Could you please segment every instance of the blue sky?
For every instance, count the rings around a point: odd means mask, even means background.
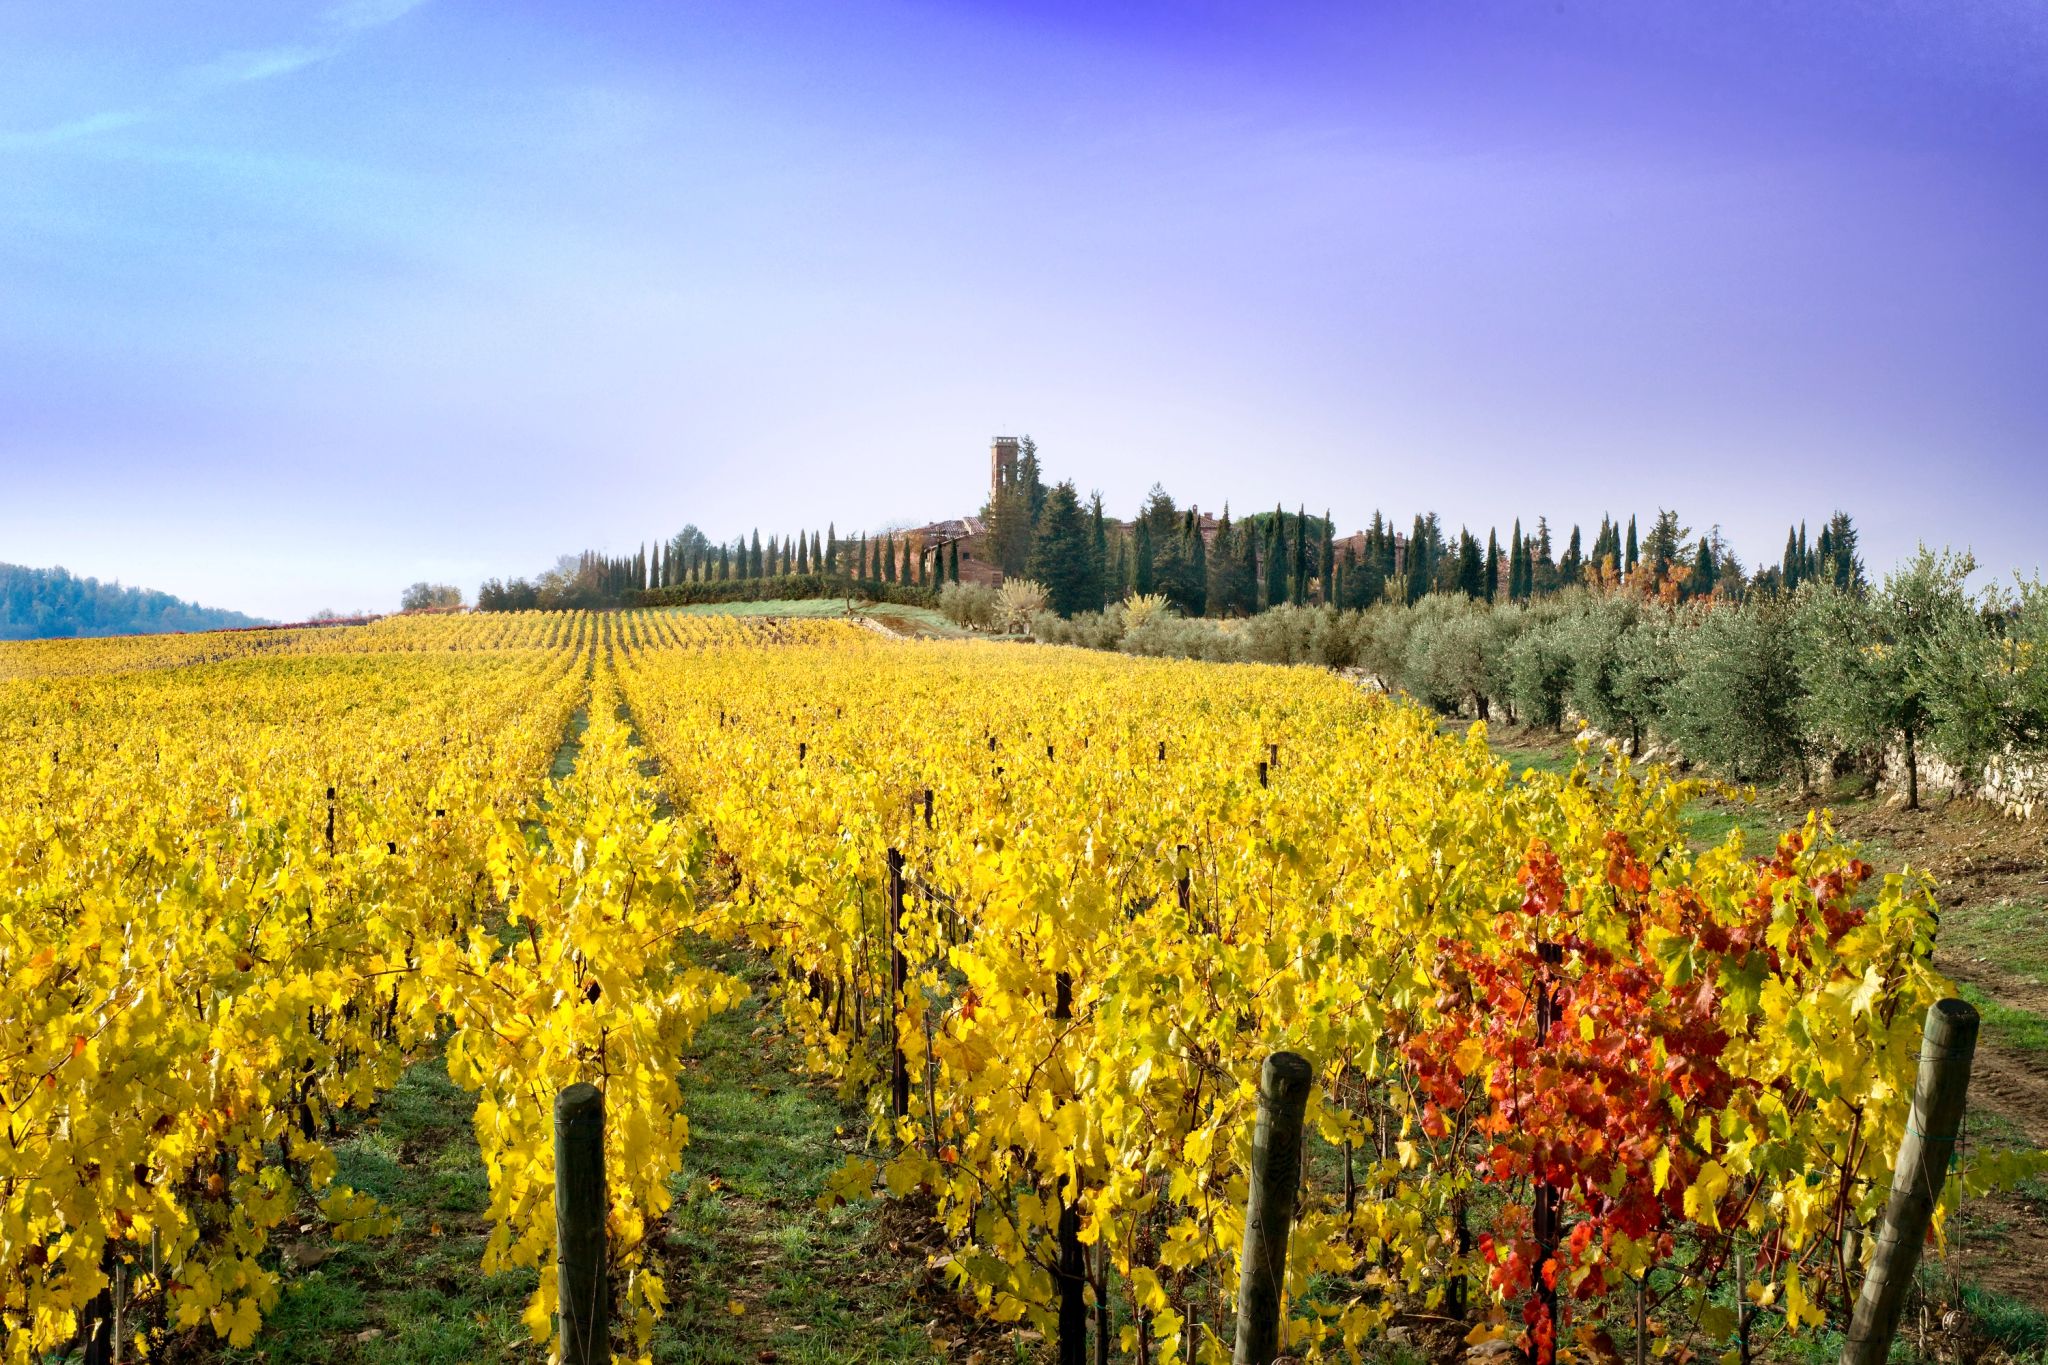
[[[991,433],[1031,431],[1049,467],[1128,512],[1154,480],[1204,506],[1329,505],[1342,525],[1434,508],[1455,528],[1677,507],[1695,529],[1719,523],[1748,561],[1777,556],[1788,519],[1852,510],[1880,567],[1926,541],[1971,546],[1994,571],[2042,566],[2048,469],[2048,12],[2033,4],[1509,3],[1181,4],[519,4],[460,0],[62,5],[0,2],[0,560],[65,566],[272,616],[393,603],[405,582],[527,573],[582,545],[622,550],[693,520],[713,535],[926,520],[979,505]]]

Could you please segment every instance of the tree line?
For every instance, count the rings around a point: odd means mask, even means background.
[[[1579,587],[1612,588],[1626,584],[1668,603],[1785,591],[1824,578],[1847,590],[1865,582],[1856,529],[1848,514],[1837,511],[1812,538],[1805,523],[1790,527],[1782,561],[1749,572],[1716,527],[1696,536],[1675,510],[1663,509],[1640,535],[1636,518],[1603,517],[1589,541],[1575,524],[1560,547],[1546,518],[1539,516],[1527,534],[1517,517],[1505,542],[1489,527],[1483,541],[1468,527],[1450,535],[1436,513],[1418,514],[1403,536],[1396,522],[1377,509],[1361,535],[1339,538],[1331,515],[1275,509],[1233,519],[1228,503],[1212,528],[1196,506],[1182,507],[1157,483],[1127,524],[1107,519],[1099,492],[1083,503],[1072,481],[1045,485],[1034,441],[1023,437],[1015,477],[996,488],[984,512],[994,560],[1007,577],[1026,576],[1045,587],[1049,609],[1065,618],[1128,598],[1158,594],[1179,617],[1247,617],[1281,606],[1330,606],[1357,611],[1386,600],[1412,605],[1433,592],[1492,603],[1531,601]]]
[[[1579,587],[1631,586],[1670,603],[1783,591],[1824,577],[1845,588],[1863,583],[1854,521],[1838,511],[1810,541],[1805,524],[1790,527],[1782,562],[1748,572],[1716,527],[1696,536],[1674,510],[1662,509],[1639,536],[1637,519],[1603,517],[1589,540],[1575,524],[1560,544],[1541,515],[1526,534],[1518,517],[1504,542],[1496,530],[1449,532],[1435,512],[1415,515],[1406,532],[1379,510],[1359,536],[1338,538],[1332,517],[1282,507],[1234,518],[1228,504],[1214,523],[1155,484],[1128,523],[1109,518],[1100,492],[1082,499],[1073,480],[1045,483],[1035,440],[1025,436],[1014,475],[995,487],[982,511],[988,558],[1008,577],[1027,577],[1044,587],[1050,610],[1066,618],[1131,597],[1158,594],[1181,617],[1248,617],[1279,606],[1325,605],[1357,610],[1385,600],[1412,604],[1435,592],[1477,600],[1527,602]],[[958,540],[928,541],[913,531],[840,538],[834,526],[763,539],[758,528],[729,542],[713,542],[693,524],[621,558],[591,552],[565,557],[536,579],[489,580],[478,591],[479,610],[600,608],[634,604],[655,590],[694,588],[668,597],[717,598],[707,585],[788,580],[793,591],[817,580],[825,594],[890,585],[934,591],[960,581]]]
[[[601,609],[657,600],[737,600],[760,595],[744,585],[780,584],[793,596],[835,596],[852,588],[872,597],[888,586],[935,591],[944,583],[959,581],[959,542],[930,543],[905,531],[840,539],[836,527],[762,539],[758,529],[729,543],[712,543],[695,525],[687,525],[672,538],[642,547],[631,556],[609,557],[592,551],[565,557],[534,579],[488,580],[478,589],[478,610]],[[732,585],[731,591],[713,591],[714,585]]]
[[[203,607],[165,593],[75,576],[63,568],[39,569],[0,563],[0,639],[66,638],[234,628],[265,624],[259,620],[234,611]]]

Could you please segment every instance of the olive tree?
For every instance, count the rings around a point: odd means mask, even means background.
[[[1802,586],[1795,600],[1793,642],[1801,683],[1800,713],[1810,728],[1846,745],[1899,746],[1906,771],[1908,809],[1918,809],[1920,755],[1938,708],[1929,701],[1941,696],[1952,724],[1945,730],[1947,757],[1967,769],[1982,764],[1987,733],[1969,699],[1981,694],[1986,661],[1979,641],[1988,638],[1964,584],[1977,565],[1970,555],[1924,548],[1887,578],[1880,592],[1867,596],[1824,579]]]
[[[1685,609],[1680,624],[1690,626],[1677,632],[1676,672],[1662,689],[1659,727],[1688,759],[1722,770],[1738,780],[1773,778],[1794,770],[1806,778],[1807,736],[1801,717],[1802,687],[1793,656],[1793,608],[1781,600],[1763,600],[1741,606],[1719,605]]]

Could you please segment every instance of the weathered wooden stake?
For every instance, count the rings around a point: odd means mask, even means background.
[[[1635,1282],[1634,1293],[1635,1319],[1635,1341],[1634,1356],[1636,1365],[1647,1365],[1648,1331],[1646,1291],[1648,1272],[1646,1268]]]
[[[604,1102],[601,1090],[581,1081],[559,1092],[555,1105],[556,1177],[555,1197],[558,1245],[559,1324],[563,1365],[606,1365],[609,1360],[609,1291],[607,1272],[606,1194],[604,1164]]]
[[[909,1101],[909,1076],[898,1028],[898,1018],[907,981],[907,960],[902,950],[902,919],[904,907],[904,858],[899,850],[892,848],[887,853],[889,934],[891,958],[889,1007],[890,1033],[892,1048],[891,1079],[891,1113],[898,1121],[907,1116]]]
[[[1742,1254],[1738,1246],[1733,1257],[1736,1304],[1738,1351],[1740,1365],[1751,1365],[1750,1330],[1750,1303],[1747,1295]]]
[[[1057,1352],[1059,1365],[1086,1365],[1088,1325],[1085,1299],[1086,1269],[1083,1251],[1078,1235],[1080,1223],[1078,1191],[1063,1178],[1059,1195],[1061,1209],[1057,1227],[1058,1262],[1056,1275],[1059,1297],[1057,1320]],[[1072,984],[1069,972],[1056,972],[1053,1019],[1064,1021],[1072,1018]]]
[[[1282,1051],[1269,1055],[1262,1069],[1247,1204],[1233,1365],[1271,1365],[1279,1351],[1287,1247],[1300,1176],[1305,1108],[1315,1073],[1309,1062],[1297,1054]]]
[[[335,849],[335,808],[336,790],[334,786],[329,786],[326,793],[328,806],[326,821],[326,840],[329,857],[333,856]]]
[[[1057,1321],[1057,1353],[1059,1365],[1087,1365],[1088,1320],[1085,1301],[1086,1271],[1083,1249],[1078,1235],[1080,1223],[1078,1203],[1063,1177],[1060,1199],[1061,1209],[1057,1226],[1059,1303]]]
[[[1980,1021],[1977,1011],[1965,1001],[1949,998],[1932,1004],[1925,1019],[1919,1070],[1906,1131],[1898,1153],[1890,1199],[1840,1357],[1840,1365],[1881,1365],[1887,1358],[1912,1283],[1934,1209],[1947,1174],[1961,1124]]]
[[[102,1269],[110,1282],[86,1306],[80,1314],[79,1338],[83,1346],[84,1365],[111,1365],[116,1351],[116,1321],[114,1283],[117,1263],[112,1241],[103,1246]]]
[[[923,809],[924,823],[927,829],[932,828],[934,819],[934,790],[928,787],[923,790]]]
[[[1258,780],[1261,788],[1266,788],[1268,784],[1268,762],[1262,759],[1257,766]]]

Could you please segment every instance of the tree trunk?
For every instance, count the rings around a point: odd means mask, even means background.
[[[1917,767],[1917,751],[1915,727],[1909,725],[1905,730],[1905,757],[1907,769],[1908,789],[1907,810],[1916,811],[1920,809]]]

